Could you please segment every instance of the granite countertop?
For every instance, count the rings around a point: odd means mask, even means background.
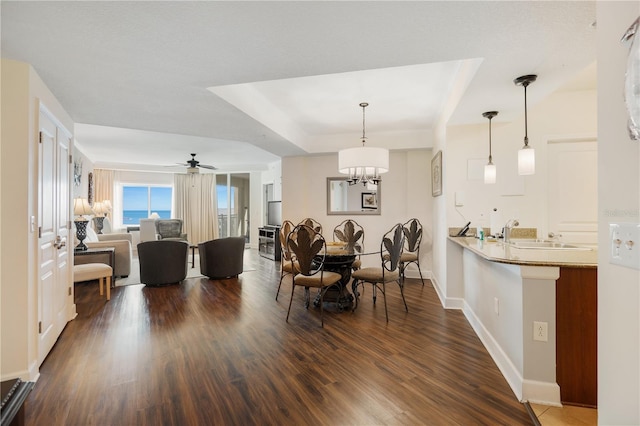
[[[506,244],[501,241],[484,241],[471,237],[448,237],[449,240],[477,254],[487,260],[502,263],[533,266],[547,266],[585,268],[597,268],[597,249],[583,250],[532,249],[525,249]]]

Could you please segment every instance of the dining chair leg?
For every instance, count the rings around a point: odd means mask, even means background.
[[[293,284],[292,287],[291,296],[289,305],[286,320],[287,323],[289,317],[290,311],[292,304],[293,297],[295,288],[295,284]]]
[[[418,263],[416,263],[417,266],[419,271],[420,277],[422,284],[423,287],[424,285],[424,281],[421,271],[420,264]]]
[[[323,302],[324,294],[325,292],[321,289],[320,299],[321,317],[321,325],[322,329],[324,325],[323,318]]]
[[[405,307],[406,312],[408,312],[408,307],[405,299],[403,290],[404,284],[404,283],[399,280],[398,283],[400,288],[401,294]]]
[[[353,313],[357,309],[359,296],[358,288],[359,284],[357,280],[354,279],[353,283],[352,284],[352,290],[355,301],[352,311]]]
[[[385,309],[386,322],[388,323],[388,314],[386,296],[386,289],[385,284],[386,283],[382,282],[382,290],[384,303]]]
[[[275,299],[277,302],[278,297],[282,282],[284,275],[281,271],[281,274],[279,283]]]
[[[377,294],[377,286],[374,282],[373,289],[373,302],[374,306],[376,304]]]

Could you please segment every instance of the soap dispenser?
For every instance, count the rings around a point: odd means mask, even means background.
[[[480,216],[477,227],[476,232],[476,236],[480,241],[484,240],[484,231],[483,226],[484,222],[484,218],[483,214],[480,214]]]

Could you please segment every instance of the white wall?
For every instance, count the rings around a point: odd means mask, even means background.
[[[484,226],[489,227],[489,215],[493,208],[497,208],[505,222],[511,218],[518,218],[521,227],[538,228],[540,237],[548,233],[548,211],[547,188],[554,183],[547,180],[547,154],[549,141],[568,140],[584,136],[597,138],[597,94],[595,90],[587,91],[557,92],[539,103],[528,107],[528,130],[530,142],[536,153],[536,173],[531,176],[518,176],[517,171],[517,151],[523,146],[524,118],[508,123],[501,123],[494,119],[492,125],[492,156],[497,168],[497,183],[490,185],[484,184],[483,180],[468,180],[468,162],[478,161],[483,169],[488,159],[488,120],[483,125],[463,126],[450,126],[447,131],[447,166],[449,170],[447,190],[447,221],[450,227],[463,225],[469,220],[475,228],[481,214],[484,214]],[[457,191],[464,193],[465,202],[463,207],[455,207],[454,196]],[[535,83],[528,90],[535,90]]]
[[[629,139],[626,129],[627,114],[622,98],[628,49],[620,43],[620,39],[636,17],[640,16],[640,2],[597,2],[598,48],[598,102],[599,236],[598,285],[598,422],[604,425],[640,425],[640,271],[610,264],[608,246],[608,227],[611,222],[640,222],[640,143]]]
[[[424,227],[421,251],[421,264],[423,273],[431,269],[431,255],[430,251],[432,234],[430,168],[431,150],[394,151],[390,152],[390,171],[382,176],[381,191],[381,215],[327,215],[326,196],[326,178],[342,176],[337,171],[338,155],[334,154],[284,158],[282,162],[282,184],[283,218],[296,223],[307,217],[313,217],[322,224],[325,236],[330,239],[334,227],[347,218],[355,219],[365,230],[365,248],[378,249],[383,234],[398,222],[404,222],[413,217],[418,218]],[[380,264],[380,257],[368,256],[363,258],[364,266],[375,266]],[[407,276],[415,277],[417,273],[409,269]]]
[[[1,343],[0,353],[1,357],[0,372],[2,380],[18,377],[28,380],[35,380],[38,374],[37,351],[38,294],[37,277],[37,232],[30,232],[30,216],[37,216],[38,187],[37,180],[38,112],[39,102],[43,103],[69,132],[73,130],[74,123],[29,64],[2,59],[2,122],[0,182],[1,187],[0,242],[0,262],[3,266],[0,271],[1,321],[0,329]]]

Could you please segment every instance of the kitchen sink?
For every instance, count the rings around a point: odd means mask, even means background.
[[[560,242],[556,241],[538,240],[515,240],[508,243],[510,245],[516,248],[525,249],[540,249],[563,250],[591,250],[591,247],[573,245]]]

